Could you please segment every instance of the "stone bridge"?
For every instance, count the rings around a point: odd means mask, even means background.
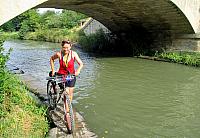
[[[152,49],[156,45],[174,46],[177,45],[181,46],[186,43],[188,46],[193,48],[193,50],[198,50],[199,41],[196,40],[199,38],[198,34],[200,31],[200,0],[122,0],[66,0],[17,0],[4,0],[0,2],[1,7],[0,10],[0,25],[31,8],[55,8],[66,9],[75,11],[83,13],[99,21],[103,24],[114,33],[121,37],[122,41],[126,41],[126,39],[132,41],[136,41],[141,40],[134,45],[138,45],[144,41],[149,45],[153,45]],[[190,44],[192,40],[192,47]]]

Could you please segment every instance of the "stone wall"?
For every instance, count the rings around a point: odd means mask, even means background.
[[[85,26],[83,28],[85,34],[88,35],[96,33],[99,29],[101,29],[105,32],[103,33],[110,33],[110,31],[102,24],[96,20],[95,20],[91,18],[88,22],[86,22]]]
[[[172,44],[170,48],[168,49],[170,50],[187,51],[191,51],[200,52],[200,34],[197,34],[193,35],[183,35],[176,38],[172,41]]]

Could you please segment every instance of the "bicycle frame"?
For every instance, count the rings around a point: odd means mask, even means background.
[[[50,83],[54,84],[53,87],[56,87],[52,89],[55,91],[56,95],[59,95],[59,97],[56,96],[56,101],[54,101],[55,103],[55,109],[56,107],[56,106],[59,102],[61,97],[63,97],[64,113],[65,113],[64,118],[67,123],[67,127],[68,131],[70,134],[73,133],[74,126],[75,126],[74,122],[74,118],[73,111],[69,95],[69,87],[67,87],[65,83],[67,83],[65,82],[71,80],[76,76],[74,75],[71,75],[67,76],[59,76],[51,77],[47,77],[47,80],[51,82]],[[57,93],[56,86],[58,85],[61,84],[63,85],[63,89],[58,92]],[[47,89],[47,94],[49,94],[48,91]],[[48,97],[52,98],[51,96]]]

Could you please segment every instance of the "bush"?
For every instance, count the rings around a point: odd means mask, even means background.
[[[80,36],[78,42],[82,45],[83,49],[84,49],[89,52],[101,53],[108,52],[114,52],[113,50],[115,47],[116,46],[112,44],[114,43],[111,43],[109,36],[108,36],[104,33],[102,29],[100,29],[97,33],[89,35],[90,36],[85,36],[82,31],[81,33],[80,31],[79,36]]]
[[[2,32],[1,34],[1,38],[6,39],[18,39],[19,37],[19,36],[18,32]]]

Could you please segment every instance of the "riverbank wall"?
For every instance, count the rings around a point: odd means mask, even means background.
[[[176,36],[172,42],[172,44],[170,48],[168,49],[171,51],[187,51],[200,52],[200,34],[190,34],[188,35],[184,35]]]

